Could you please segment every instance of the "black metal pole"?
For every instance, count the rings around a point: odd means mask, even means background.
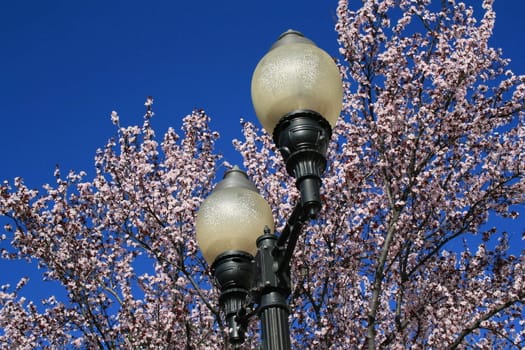
[[[279,293],[273,292],[262,297],[264,299],[268,299],[267,302],[276,303],[275,305],[267,307],[260,312],[261,331],[263,350],[287,350],[291,349],[288,315],[289,317],[289,311],[287,307],[283,307],[282,304],[286,304],[286,299]]]
[[[261,325],[261,333],[263,350],[291,350],[290,334],[288,317],[289,315],[289,308],[286,300],[290,293],[289,272],[289,268],[284,271],[279,271],[279,263],[283,252],[277,247],[277,237],[268,232],[257,240],[258,252],[256,260],[259,279],[258,283],[260,292],[259,297],[259,314]]]

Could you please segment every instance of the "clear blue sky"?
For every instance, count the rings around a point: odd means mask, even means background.
[[[155,118],[153,122],[159,137],[170,125],[179,130],[181,118],[196,108],[204,108],[212,118],[214,128],[221,133],[223,141],[220,145],[224,153],[232,153],[231,138],[241,136],[239,117],[255,120],[250,98],[250,79],[254,67],[280,33],[290,28],[301,30],[313,40],[335,55],[337,51],[335,24],[336,1],[280,1],[276,0],[254,1],[119,1],[4,1],[0,7],[0,40],[2,47],[0,58],[0,111],[3,135],[0,139],[1,179],[23,176],[29,184],[37,186],[46,181],[50,181],[55,164],[59,163],[64,170],[91,170],[94,151],[115,133],[109,118],[112,109],[120,113],[122,125],[141,123],[146,95],[155,97]]]
[[[220,149],[232,162],[239,161],[230,144],[231,138],[240,137],[239,117],[255,120],[250,98],[250,79],[254,67],[280,33],[290,28],[298,29],[330,53],[337,55],[335,24],[336,0],[194,1],[148,1],[125,0],[117,1],[25,0],[0,2],[0,114],[1,122],[0,153],[0,180],[21,176],[32,186],[37,187],[51,180],[55,164],[60,164],[63,170],[92,170],[94,151],[115,133],[109,117],[112,110],[118,111],[123,125],[141,123],[145,96],[154,95],[156,116],[153,122],[160,137],[169,125],[179,129],[181,118],[196,108],[204,108],[213,119],[213,127],[221,133]],[[518,73],[525,73],[522,18],[525,8],[524,1],[496,0],[497,22],[493,46],[502,47],[506,56],[513,58],[512,68]]]
[[[116,132],[109,117],[112,110],[118,111],[123,125],[141,124],[146,96],[152,95],[155,99],[153,123],[159,137],[170,125],[179,130],[182,118],[194,108],[204,108],[213,119],[213,127],[221,133],[220,149],[231,163],[240,161],[231,145],[231,138],[241,137],[239,118],[256,121],[250,99],[250,79],[254,67],[280,33],[290,28],[299,30],[333,55],[337,54],[335,26],[337,0],[275,0],[185,1],[171,0],[145,1],[3,0],[0,4],[0,131],[0,181],[21,175],[32,188],[53,180],[53,169],[59,163],[65,173],[70,169],[92,173],[95,150],[103,145]],[[525,1],[496,0],[497,20],[493,46],[502,48],[505,55],[513,60],[511,67],[517,74],[525,74],[523,14],[525,10]],[[5,274],[0,279],[0,285],[7,278]],[[482,0],[469,0],[478,5]],[[5,269],[5,263],[0,263],[0,269]]]

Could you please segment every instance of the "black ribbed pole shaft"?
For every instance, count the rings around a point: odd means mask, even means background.
[[[282,259],[284,251],[277,247],[277,237],[268,231],[257,240],[258,252],[256,258],[257,271],[259,279],[258,284],[260,292],[258,296],[259,312],[259,316],[261,323],[261,328],[262,346],[263,350],[287,350],[291,349],[290,335],[288,318],[289,314],[289,307],[287,303],[287,298],[290,293],[289,268],[279,269],[279,263]]]
[[[287,304],[285,299],[279,292],[274,292],[270,294],[263,296],[263,300],[266,297],[272,300],[267,301],[275,304],[264,309],[260,313],[263,350],[287,350],[291,349],[289,325],[288,317],[289,315],[288,307],[282,307]],[[281,307],[276,305],[281,304]]]

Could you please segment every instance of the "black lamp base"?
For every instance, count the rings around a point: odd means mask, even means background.
[[[217,257],[211,268],[221,292],[219,299],[220,306],[224,312],[229,332],[229,340],[231,344],[239,344],[243,343],[245,339],[246,325],[244,322],[239,322],[237,315],[245,306],[247,296],[250,289],[254,271],[254,260],[253,256],[242,251],[226,251]]]
[[[276,144],[285,161],[288,173],[296,178],[296,185],[301,193],[301,202],[303,207],[310,218],[314,218],[321,209],[320,191],[321,181],[321,177],[326,168],[326,155],[330,138],[332,132],[330,124],[318,112],[307,110],[297,110],[281,118],[274,130],[273,137]]]

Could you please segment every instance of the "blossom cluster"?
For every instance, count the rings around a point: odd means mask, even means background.
[[[184,119],[182,139],[172,128],[167,131],[161,143],[157,142],[150,123],[152,99],[148,99],[144,125],[140,127],[120,127],[118,114],[113,112],[110,119],[118,127],[116,137],[95,155],[95,177],[87,182],[85,173],[68,173],[64,178],[58,168],[55,172],[56,184],[43,186],[43,191],[30,190],[19,177],[12,183],[4,182],[0,189],[0,214],[11,218],[13,222],[6,227],[5,240],[11,244],[2,248],[2,259],[36,259],[44,270],[46,279],[57,281],[66,289],[67,300],[50,299],[39,305],[19,295],[24,280],[13,290],[6,286],[0,294],[0,349],[56,348],[62,346],[84,348],[167,348],[214,348],[222,343],[224,338],[220,329],[215,291],[211,287],[207,267],[197,250],[194,232],[195,215],[200,203],[211,191],[218,157],[213,150],[218,134],[209,130],[209,117],[199,109]]]
[[[445,1],[438,5],[428,0],[402,0],[364,1],[359,9],[351,10],[349,1],[341,0],[338,7],[337,31],[343,59],[340,64],[345,86],[343,115],[336,126],[328,156],[329,166],[323,178],[324,207],[319,220],[311,223],[298,244],[293,266],[292,319],[294,345],[298,348],[324,349],[389,348],[395,349],[464,348],[473,343],[484,349],[524,347],[525,251],[519,248],[509,252],[509,236],[496,228],[486,230],[489,215],[516,220],[525,201],[525,77],[513,74],[499,51],[488,45],[496,19],[491,1],[483,1],[483,16],[476,17],[473,9],[461,2]],[[286,175],[269,136],[249,123],[244,123],[245,142],[235,142],[245,161],[245,166],[272,206],[278,223],[282,225],[297,199],[293,182]]]

